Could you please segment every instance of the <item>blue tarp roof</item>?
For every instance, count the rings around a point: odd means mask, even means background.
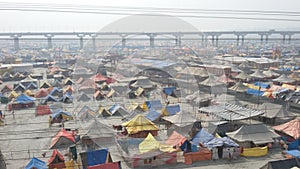
[[[49,94],[50,95],[52,95],[56,92],[62,93],[62,89],[60,89],[56,87],[54,87]]]
[[[45,97],[44,100],[45,101],[50,101],[59,102],[59,100],[55,98],[53,97],[55,96],[49,95]]]
[[[255,82],[254,85],[255,86],[260,86],[262,88],[270,88],[270,84],[263,83],[259,82]]]
[[[89,152],[87,152],[87,154],[88,166],[92,166],[100,164],[104,164],[106,162],[108,151],[108,149],[100,149],[102,150],[97,150]]]
[[[34,102],[36,99],[32,97],[28,96],[24,94],[22,94],[16,98],[16,102],[20,104],[24,104]]]
[[[148,108],[148,109],[161,110],[162,108],[162,104],[160,100],[150,100],[152,101],[147,101],[145,102]]]
[[[67,99],[71,99],[69,100],[73,101],[73,96],[68,92],[67,92],[62,96],[63,97],[59,100],[63,102]]]
[[[64,115],[72,117],[72,115],[68,112],[64,111],[60,109],[56,110],[54,113],[53,111],[52,118],[55,118],[62,114],[64,114]]]
[[[171,95],[172,94],[175,89],[176,91],[176,87],[174,86],[170,87],[167,87],[163,88],[163,92],[167,95]]]
[[[210,141],[214,138],[214,136],[204,129],[201,129],[194,137],[192,140],[192,144],[197,145],[199,145],[199,143],[206,143]]]
[[[109,111],[113,114],[122,106],[119,104],[114,104],[113,106],[109,108]]]
[[[166,111],[168,112],[170,116],[173,115],[178,114],[176,113],[180,112],[180,106],[178,105],[169,105],[165,107]]]
[[[30,169],[34,168],[41,169],[46,169],[48,168],[46,162],[43,161],[37,158],[33,157],[30,162],[26,165],[25,169]]]
[[[288,148],[288,150],[296,150],[300,148],[298,148],[300,144],[300,139],[298,139],[293,142],[289,143]]]
[[[284,152],[286,152],[286,153],[294,157],[300,158],[300,151],[298,150],[288,150]]]
[[[161,113],[160,113],[156,111],[151,109],[146,115],[147,116],[145,116],[148,120],[153,121],[160,117]]]
[[[248,94],[259,96],[263,96],[264,92],[264,91],[255,90],[255,89],[248,88],[247,91]]]

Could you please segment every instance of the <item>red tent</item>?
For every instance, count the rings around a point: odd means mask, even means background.
[[[84,80],[81,84],[79,88],[79,91],[87,89],[96,89],[97,87],[97,86],[94,80],[90,79],[85,79],[87,80]]]
[[[102,82],[103,81],[104,82],[105,80],[105,83],[107,79],[108,81],[108,78],[99,73],[97,74],[90,79],[92,79],[96,82]]]
[[[1,91],[2,93],[9,92],[13,90],[12,86],[6,85],[1,89]]]
[[[96,82],[106,82],[108,84],[115,82],[114,81],[112,78],[104,76],[101,74],[100,73],[96,74],[96,75],[91,77],[91,79],[92,79]]]
[[[295,119],[293,120],[292,120],[288,122],[277,126],[273,126],[273,129],[277,131],[279,131],[292,137],[295,139],[296,139],[300,138],[300,119]]]
[[[187,139],[177,132],[175,131],[173,131],[173,132],[165,142],[167,144],[173,146],[181,146]]]
[[[51,111],[48,105],[39,105],[37,106],[36,107],[36,115],[38,116],[51,114]]]
[[[48,90],[44,88],[40,89],[35,95],[36,98],[42,98],[47,96],[48,94]]]
[[[235,82],[235,81],[231,79],[224,74],[221,76],[220,76],[217,80],[221,82],[226,83],[226,84]]]
[[[59,153],[58,150],[54,149],[52,154],[49,160],[48,161],[49,169],[54,169],[54,168],[58,169],[62,169],[66,167],[64,161],[65,161],[63,156],[61,156],[63,155]]]
[[[62,128],[51,141],[51,144],[50,149],[58,148],[62,148],[67,147],[74,144],[75,143],[75,139],[73,133],[67,131],[63,128]]]
[[[120,162],[112,162],[110,163],[101,164],[93,166],[88,166],[88,169],[121,169],[120,165],[121,166]]]

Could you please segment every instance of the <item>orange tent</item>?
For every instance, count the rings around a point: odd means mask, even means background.
[[[300,138],[300,119],[296,119],[292,120],[286,123],[276,126],[273,127],[273,129],[284,133],[294,138],[295,139],[296,139]]]

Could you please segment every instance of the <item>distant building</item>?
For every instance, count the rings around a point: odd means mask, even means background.
[[[33,73],[33,64],[25,63],[21,64],[2,64],[0,67],[0,69],[6,69],[11,68],[12,72],[15,73],[19,72],[20,73]]]

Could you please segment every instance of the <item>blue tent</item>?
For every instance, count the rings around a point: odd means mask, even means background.
[[[192,141],[191,139],[193,145],[199,145],[199,143],[207,143],[213,139],[214,137],[214,136],[204,129],[202,128],[192,139]]]
[[[152,101],[147,101],[145,102],[148,108],[148,109],[161,110],[162,108],[162,104],[160,100],[150,100]]]
[[[36,100],[35,98],[28,96],[24,94],[22,94],[16,98],[16,102],[20,104],[32,103],[33,102]]]
[[[254,85],[255,86],[259,86],[259,87],[267,89],[270,88],[270,84],[263,83],[259,82],[255,82]]]
[[[146,115],[147,116],[145,116],[148,120],[153,121],[159,118],[161,114],[162,113],[160,113],[156,111],[151,109]]]
[[[176,87],[174,86],[170,87],[167,87],[163,88],[163,91],[165,94],[170,96],[173,92],[175,89],[176,91]]]
[[[87,152],[87,156],[88,166],[92,166],[100,164],[102,164],[106,163],[106,161],[108,157],[109,154],[108,149],[100,149],[102,150],[98,150]]]
[[[49,95],[47,96],[43,99],[46,103],[48,101],[59,102],[59,100],[54,97],[55,96]]]
[[[40,160],[40,159],[33,157],[30,162],[26,165],[25,169],[34,169],[32,168],[37,169],[46,169],[48,168],[46,162]]]
[[[55,95],[57,93],[62,93],[62,89],[60,89],[56,87],[54,87],[49,94],[50,95]]]
[[[295,140],[295,141],[288,144],[288,150],[296,150],[300,149],[298,148],[300,144],[300,139],[299,139]]]
[[[68,92],[64,94],[60,100],[62,102],[67,103],[65,102],[72,103],[73,101],[73,96]]]
[[[286,152],[286,153],[294,157],[300,158],[300,151],[298,150],[288,150],[284,152]]]
[[[165,107],[166,111],[170,114],[168,115],[171,116],[177,114],[179,111],[180,113],[180,106],[178,105],[169,105]]]
[[[264,91],[257,90],[249,88],[247,90],[248,95],[249,94],[259,96],[263,96],[264,92]]]
[[[72,116],[69,112],[64,111],[60,109],[56,110],[54,113],[53,111],[52,118],[56,118],[60,116],[58,115],[64,115],[69,117],[73,117]]]

